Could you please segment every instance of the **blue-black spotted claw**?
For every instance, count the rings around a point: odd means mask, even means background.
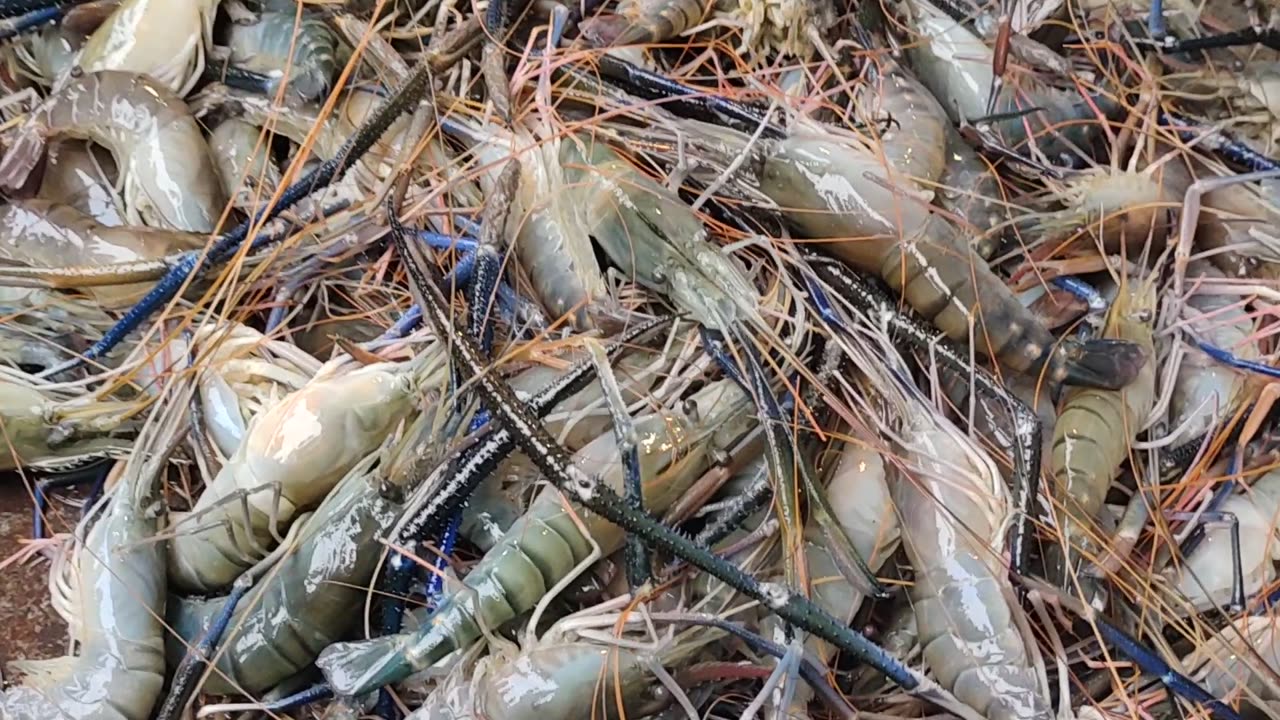
[[[1239,713],[1193,680],[1175,669],[1156,652],[1099,614],[1092,608],[1052,586],[1036,578],[1025,577],[1018,580],[1031,591],[1037,592],[1046,600],[1057,603],[1093,626],[1102,642],[1109,644],[1123,656],[1135,664],[1142,673],[1154,677],[1173,694],[1205,709],[1220,720],[1241,720]]]

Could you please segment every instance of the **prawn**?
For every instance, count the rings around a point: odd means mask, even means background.
[[[38,161],[49,138],[65,136],[92,140],[110,150],[120,171],[129,224],[203,233],[212,232],[225,203],[207,144],[186,104],[169,90],[148,78],[117,71],[104,71],[76,76],[31,113],[0,163],[0,186],[12,189],[21,187]]]
[[[615,13],[589,17],[580,24],[585,37],[592,38],[598,46],[609,46],[661,43],[681,35],[701,22],[707,10],[706,3],[701,0],[621,0]]]
[[[157,506],[168,457],[181,438],[182,418],[194,388],[188,383],[170,387],[140,434],[138,448],[124,465],[124,473],[100,517],[79,544],[75,562],[78,573],[78,656],[26,664],[30,684],[0,692],[0,714],[9,720],[47,720],[52,717],[79,720],[147,720],[164,683],[163,609],[165,602],[165,577],[162,545],[155,542],[160,515]]]
[[[1277,528],[1277,517],[1280,512],[1280,471],[1274,470],[1265,474],[1242,492],[1227,497],[1218,510],[1237,522],[1244,595],[1251,598],[1276,579],[1275,561],[1280,560],[1280,532]],[[1235,600],[1237,591],[1234,562],[1223,559],[1231,554],[1233,530],[1223,524],[1205,527],[1204,541],[1182,562],[1165,570],[1164,574],[1175,591],[1198,613],[1229,605]]]
[[[260,128],[239,118],[232,117],[224,120],[215,127],[209,137],[209,143],[223,191],[229,197],[241,208],[250,209],[254,206],[255,201],[271,197],[282,181],[280,170],[270,156],[270,148]]]
[[[539,603],[548,589],[559,585],[575,566],[622,547],[623,530],[595,515],[581,516],[582,529],[557,489],[547,487],[495,548],[470,572],[464,582],[466,590],[443,598],[429,621],[415,634],[385,637],[363,643],[334,645],[323,652],[317,662],[335,688],[347,695],[359,695],[431,665],[455,649],[468,646],[483,635],[482,628],[498,628]],[[660,513],[709,467],[716,448],[729,447],[734,440],[749,431],[755,420],[745,411],[751,399],[729,379],[707,385],[692,397],[688,407],[696,410],[696,419],[674,411],[663,411],[636,420],[639,456],[645,487],[645,508]],[[619,488],[623,481],[615,435],[606,432],[575,455],[575,464],[602,471],[600,481]]]
[[[1155,366],[1150,363],[1142,368],[1131,384],[1121,390],[1085,388],[1075,390],[1067,397],[1057,420],[1049,469],[1053,479],[1054,502],[1060,509],[1059,526],[1066,545],[1057,547],[1053,558],[1045,560],[1050,577],[1065,586],[1070,581],[1076,553],[1094,548],[1097,535],[1092,528],[1114,477],[1129,455],[1130,445],[1153,408],[1155,399]],[[1104,332],[1107,337],[1134,342],[1150,355],[1154,354],[1153,324],[1156,310],[1155,278],[1123,282],[1113,303]]]
[[[413,410],[419,391],[443,381],[443,350],[435,346],[405,367],[379,363],[343,373],[338,370],[341,360],[332,362],[303,387],[255,418],[238,448],[201,495],[188,517],[175,523],[168,549],[171,582],[186,591],[208,592],[224,588],[263,557],[279,538],[276,527],[288,523],[297,512],[321,500],[352,466],[376,448],[388,431]]]
[[[291,97],[304,101],[314,100],[326,95],[338,68],[335,36],[322,19],[314,13],[303,10],[300,21],[296,15],[296,3],[290,2],[278,7],[267,7],[253,23],[232,25],[228,39],[229,61],[236,68],[261,76],[264,81],[251,86],[254,91],[274,98],[281,84],[287,80],[287,92]]]
[[[773,144],[764,154],[758,174],[761,189],[806,237],[829,240],[828,251],[861,270],[878,274],[918,312],[954,341],[975,342],[981,352],[1020,372],[1045,372],[1052,383],[1122,388],[1146,361],[1134,346],[1093,341],[1058,343],[970,247],[958,229],[939,214],[930,212],[927,199],[919,196],[914,182],[868,149],[824,133],[798,132]],[[910,155],[913,125],[904,124],[901,132],[884,139],[885,155]],[[940,176],[941,151],[921,155],[938,157],[938,161],[915,165],[915,180],[929,182]]]
[[[608,292],[592,246],[589,227],[574,201],[577,193],[570,177],[570,171],[561,164],[561,139],[538,143],[530,134],[519,129],[508,131],[492,126],[476,128],[461,122],[452,116],[440,120],[447,131],[470,140],[480,163],[495,167],[494,172],[481,175],[482,185],[494,183],[500,170],[499,155],[519,153],[521,176],[509,223],[518,223],[514,231],[509,231],[517,257],[530,278],[531,285],[542,304],[556,317],[567,314],[575,327],[581,330],[592,326],[591,310],[608,297]]]
[[[48,269],[72,265],[78,272],[48,277],[55,287],[82,288],[99,303],[108,308],[130,306],[147,292],[149,285],[122,281],[110,286],[102,283],[112,282],[111,274],[117,264],[146,260],[158,260],[185,251],[202,249],[205,243],[204,235],[157,228],[105,226],[72,207],[42,200],[12,200],[0,209],[0,260]]]
[[[904,413],[900,444],[907,467],[892,489],[901,524],[905,551],[916,573],[911,592],[925,662],[935,671],[940,685],[953,691],[959,699],[993,720],[1053,717],[1030,660],[1027,642],[1020,632],[1014,615],[1022,610],[1011,602],[1012,588],[999,558],[991,549],[1003,547],[1004,526],[1009,520],[1010,508],[1004,485],[992,460],[944,417],[928,412]]]
[[[995,73],[995,52],[975,33],[926,0],[911,0],[908,24],[921,36],[922,42],[913,42],[907,48],[908,55],[919,77],[945,109],[951,121],[958,123],[989,122],[1007,147],[1017,148],[1025,143],[1034,143],[1047,157],[1055,159],[1078,148],[1085,148],[1103,119],[1097,114],[1110,115],[1120,110],[1118,104],[1104,96],[1082,97],[1078,91],[1059,90],[1044,84],[1030,76],[1020,77],[1016,85],[1002,83],[993,108],[989,110],[989,95],[997,80]],[[1016,115],[1005,119],[984,121],[991,112],[997,116]],[[1023,114],[1023,108],[1038,109],[1034,114]]]
[[[77,58],[75,67],[87,74],[103,71],[119,71],[131,74],[146,75],[178,97],[186,96],[199,80],[204,70],[207,50],[212,43],[213,22],[219,0],[125,0],[86,41]],[[75,84],[75,73],[70,73],[70,83]]]
[[[0,366],[0,450],[0,471],[24,467],[59,469],[78,465],[89,459],[126,453],[132,445],[131,426],[127,419],[138,408],[135,402],[96,399],[92,396],[74,397],[62,391],[44,387],[23,373]]]

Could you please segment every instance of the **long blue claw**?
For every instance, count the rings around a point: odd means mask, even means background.
[[[1220,154],[1229,161],[1245,167],[1255,172],[1280,170],[1280,163],[1230,136],[1224,131],[1206,127],[1188,118],[1169,112],[1161,112],[1159,120],[1161,124],[1174,128],[1184,140],[1199,140],[1200,145]]]
[[[808,270],[801,273],[802,278],[821,319],[828,324],[839,329],[846,329],[843,323],[834,309],[826,295],[819,285],[816,278]]]
[[[195,689],[195,684],[202,666],[216,649],[231,620],[237,606],[252,586],[251,576],[246,574],[237,580],[224,600],[221,608],[202,635],[186,652],[174,673],[170,689],[154,720],[176,720],[181,714]]]
[[[1205,341],[1197,340],[1197,346],[1214,360],[1238,369],[1259,374],[1273,378],[1280,378],[1280,368],[1267,365],[1259,362],[1247,360],[1238,357],[1229,351],[1215,346]]]
[[[1152,39],[1162,42],[1167,35],[1167,25],[1163,11],[1163,0],[1152,0],[1148,18],[1148,31]]]
[[[467,329],[486,353],[491,352],[493,341],[493,326],[491,308],[496,299],[500,302],[499,285],[501,281],[503,261],[495,249],[486,245],[477,249],[474,254],[474,269],[467,293],[468,307],[468,318]]]
[[[1092,618],[1104,640],[1111,644],[1131,661],[1135,663],[1143,673],[1157,677],[1164,686],[1178,696],[1205,707],[1215,716],[1224,720],[1241,720],[1240,714],[1188,677],[1178,672],[1155,652],[1100,616]]]
[[[334,693],[327,683],[321,683],[291,695],[269,703],[262,703],[259,709],[264,712],[271,713],[277,713],[292,710],[310,704],[333,698]]]
[[[55,22],[63,16],[67,8],[63,6],[56,6],[33,11],[18,17],[0,20],[0,41],[7,40],[29,31],[33,30],[47,23]]]

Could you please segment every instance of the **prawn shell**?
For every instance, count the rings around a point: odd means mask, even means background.
[[[86,41],[78,59],[78,66],[86,73],[110,70],[150,76],[173,93],[185,96],[203,68],[206,46],[211,36],[213,15],[217,5],[216,0],[125,0]]]
[[[270,524],[273,513],[282,530],[299,510],[319,503],[354,465],[379,446],[385,436],[414,408],[413,383],[392,365],[370,365],[337,377],[321,376],[251,421],[246,437],[193,507],[195,530],[179,531],[169,545],[170,581],[183,590],[208,593],[224,588],[265,554],[259,549],[272,547]],[[247,493],[248,517],[235,497],[237,493]]]
[[[55,268],[62,266],[89,268],[148,260],[158,260],[175,253],[202,248],[206,241],[203,235],[149,228],[104,226],[72,207],[41,200],[13,200],[0,208],[0,259],[34,267]],[[130,306],[152,289],[150,282],[88,287],[85,291],[106,308]]]
[[[124,213],[117,205],[113,190],[113,184],[118,173],[110,154],[84,141],[69,140],[50,143],[38,196],[40,200],[71,206],[102,225],[112,227],[126,225]]]
[[[30,115],[0,164],[0,186],[12,189],[21,187],[38,162],[48,140],[57,136],[90,140],[110,150],[123,177],[124,197],[131,218],[136,215],[141,223],[154,227],[204,233],[212,232],[225,204],[208,146],[187,105],[167,88],[144,76],[116,71],[102,71],[73,77]]]

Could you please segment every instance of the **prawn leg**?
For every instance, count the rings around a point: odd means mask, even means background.
[[[1161,124],[1174,128],[1185,141],[1198,141],[1200,145],[1216,152],[1229,161],[1245,167],[1254,172],[1280,171],[1280,163],[1234,138],[1223,130],[1204,126],[1186,117],[1166,111],[1161,111],[1159,118]]]
[[[595,342],[588,342],[587,347],[601,384],[610,413],[617,446],[622,459],[624,474],[624,499],[638,513],[645,513],[642,478],[638,448],[638,439],[635,427],[620,390],[604,348]],[[638,537],[628,535],[625,548],[625,561],[628,584],[634,596],[651,581],[651,558],[647,548]]]
[[[1158,46],[1161,52],[1172,54],[1254,45],[1260,45],[1272,50],[1280,50],[1280,30],[1272,28],[1259,28],[1251,27],[1202,37],[1171,41],[1167,39]]]
[[[94,497],[100,495],[103,484],[111,468],[111,462],[98,467],[92,466],[83,470],[71,472],[63,476],[39,480],[34,483],[33,536],[36,540],[44,539],[46,535],[46,516],[49,506],[49,491],[82,485],[93,481],[93,490],[83,506],[84,512],[88,512],[94,503]]]
[[[543,472],[561,491],[602,518],[625,531],[640,536],[648,545],[666,550],[762,604],[788,622],[827,641],[876,668],[904,689],[970,718],[974,716],[939,687],[803,597],[780,585],[760,582],[746,572],[656,520],[635,511],[609,487],[584,474],[572,462],[567,453],[529,413],[502,379],[487,373],[478,348],[470,337],[456,330],[448,305],[439,289],[440,277],[434,266],[424,260],[408,242],[393,200],[389,198],[388,218],[394,242],[410,274],[411,285],[434,329],[448,339],[458,362],[476,374],[477,387],[489,408],[506,427],[516,430],[517,442]],[[326,650],[317,662],[338,694],[357,695],[408,676],[412,666],[396,653],[388,656],[377,646],[339,644]],[[364,672],[353,673],[350,662],[371,662]]]
[[[221,609],[196,643],[190,646],[174,672],[169,690],[154,720],[178,720],[195,690],[202,666],[206,663],[216,649],[232,618],[236,607],[252,587],[253,577],[249,572],[236,580]]]
[[[663,108],[678,116],[696,120],[716,122],[730,128],[752,133],[763,127],[761,138],[781,139],[786,133],[771,122],[764,110],[709,93],[705,90],[692,87],[651,72],[606,53],[593,58],[590,72],[574,71],[575,77],[590,82],[597,76],[602,76],[628,93],[645,100],[660,101]]]
[[[497,289],[503,271],[504,257],[500,250],[507,218],[520,180],[520,161],[513,158],[502,170],[493,192],[486,204],[481,222],[479,241],[476,245],[474,267],[468,293],[468,330],[486,353],[491,351],[493,339],[493,330],[490,310],[498,294]],[[495,1],[491,6],[500,5]]]
[[[1238,517],[1233,513],[1211,509],[1201,513],[1171,512],[1164,513],[1166,517],[1172,520],[1200,520],[1199,524],[1184,544],[1184,556],[1194,550],[1203,540],[1206,531],[1213,525],[1224,525],[1229,528],[1233,569],[1232,576],[1232,597],[1226,611],[1233,614],[1242,611],[1245,605],[1245,596],[1243,576],[1243,564],[1240,537],[1240,525]],[[1216,508],[1226,497],[1216,493],[1211,503],[1211,508]],[[1224,483],[1223,488],[1235,486],[1233,482]]]
[[[186,255],[130,310],[82,355],[41,373],[39,377],[49,377],[81,367],[87,362],[103,357],[161,307],[175,296],[193,274],[218,266],[236,255],[254,227],[281,214],[315,191],[323,189],[366,154],[397,118],[421,99],[435,74],[444,70],[458,58],[453,46],[467,46],[478,40],[473,23],[466,23],[455,30],[451,36],[455,42],[442,42],[443,50],[430,52],[409,77],[348,140],[333,157],[285,190],[276,203],[219,238],[208,251],[207,256],[197,252]],[[261,240],[255,237],[251,242],[255,250]]]
[[[39,9],[11,19],[0,19],[0,41],[7,40],[46,24],[55,22],[62,18],[66,11],[66,7],[60,6]]]
[[[1073,276],[1060,276],[1052,279],[1051,283],[1055,286],[1070,293],[1086,303],[1088,308],[1085,317],[1085,326],[1081,328],[1080,333],[1082,339],[1093,337],[1100,334],[1104,328],[1109,305],[1104,297],[1097,289]]]
[[[1029,589],[1037,591],[1046,599],[1056,602],[1095,627],[1102,641],[1110,644],[1137,666],[1142,673],[1153,676],[1172,693],[1209,710],[1211,714],[1223,720],[1243,720],[1237,712],[1193,680],[1175,669],[1155,651],[1107,620],[1087,605],[1038,579],[1028,577],[1020,579]]]

